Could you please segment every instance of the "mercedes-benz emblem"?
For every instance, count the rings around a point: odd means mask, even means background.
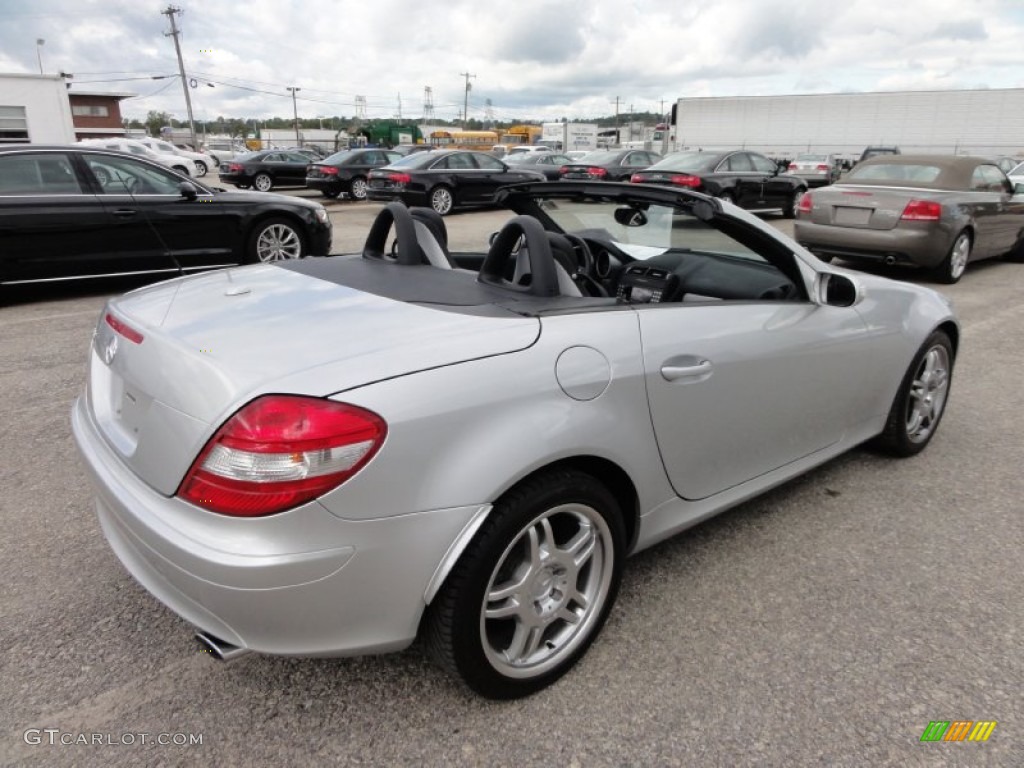
[[[113,335],[104,347],[102,351],[102,357],[105,363],[109,366],[112,362],[118,350],[118,339],[116,335]]]

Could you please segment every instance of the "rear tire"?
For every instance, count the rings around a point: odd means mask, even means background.
[[[934,278],[939,282],[945,284],[955,284],[960,280],[965,270],[970,257],[972,246],[971,233],[965,230],[958,235],[944,260],[934,271]]]
[[[196,168],[198,177],[205,177],[207,174],[209,169],[207,165],[202,161],[198,160],[194,161]]]
[[[428,611],[424,626],[424,646],[433,659],[479,694],[491,699],[511,699],[527,696],[554,682],[569,670],[598,635],[615,600],[620,582],[626,539],[620,510],[613,495],[594,477],[572,469],[548,471],[524,483],[500,499],[448,577]]]
[[[902,381],[891,408],[884,431],[872,443],[873,447],[887,454],[898,457],[909,457],[921,452],[928,444],[936,432],[946,406],[952,375],[954,357],[950,337],[944,331],[935,331],[925,342],[915,356]]]

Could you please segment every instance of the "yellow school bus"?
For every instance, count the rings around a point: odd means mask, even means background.
[[[536,143],[541,137],[542,133],[542,126],[522,124],[520,125],[514,125],[507,129],[501,139],[501,144],[514,145],[522,144],[527,145]]]
[[[482,151],[489,151],[499,141],[499,134],[494,131],[465,131],[459,130],[445,131],[439,130],[431,133],[429,137],[429,143],[437,148],[452,149],[472,149]]]

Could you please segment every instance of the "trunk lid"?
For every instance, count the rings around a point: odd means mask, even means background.
[[[814,223],[859,229],[892,230],[898,225],[906,205],[912,200],[935,200],[941,202],[943,191],[897,187],[843,185],[832,185],[825,190],[812,192],[814,202],[811,219]]]
[[[324,396],[376,381],[487,356],[517,351],[533,344],[540,331],[539,319],[519,316],[495,317],[451,312],[393,300],[268,264],[185,278],[127,294],[108,302],[95,332],[89,366],[88,398],[90,410],[106,439],[131,469],[160,492],[171,495],[210,434],[239,407],[260,394],[279,392]],[[132,330],[142,335],[141,344],[130,340]]]

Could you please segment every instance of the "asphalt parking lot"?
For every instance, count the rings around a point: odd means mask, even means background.
[[[200,650],[188,625],[152,598],[124,572],[100,532],[70,433],[69,406],[82,387],[87,346],[105,299],[138,283],[123,282],[33,289],[6,295],[0,309],[0,578],[3,583],[0,764],[35,766],[209,765],[734,766],[1024,765],[1024,472],[1020,383],[1024,378],[1024,266],[996,260],[970,267],[960,284],[941,288],[954,299],[964,327],[947,413],[931,447],[916,458],[894,462],[861,449],[635,557],[627,565],[620,598],[606,627],[583,661],[558,684],[527,700],[501,704],[475,698],[427,662],[417,648],[386,657],[306,660],[249,656],[224,665]],[[378,205],[330,202],[337,251],[358,250]],[[479,248],[508,214],[488,210],[448,217],[453,249]],[[921,743],[922,731],[934,720],[997,721],[986,743]],[[772,220],[791,233],[791,222]]]

